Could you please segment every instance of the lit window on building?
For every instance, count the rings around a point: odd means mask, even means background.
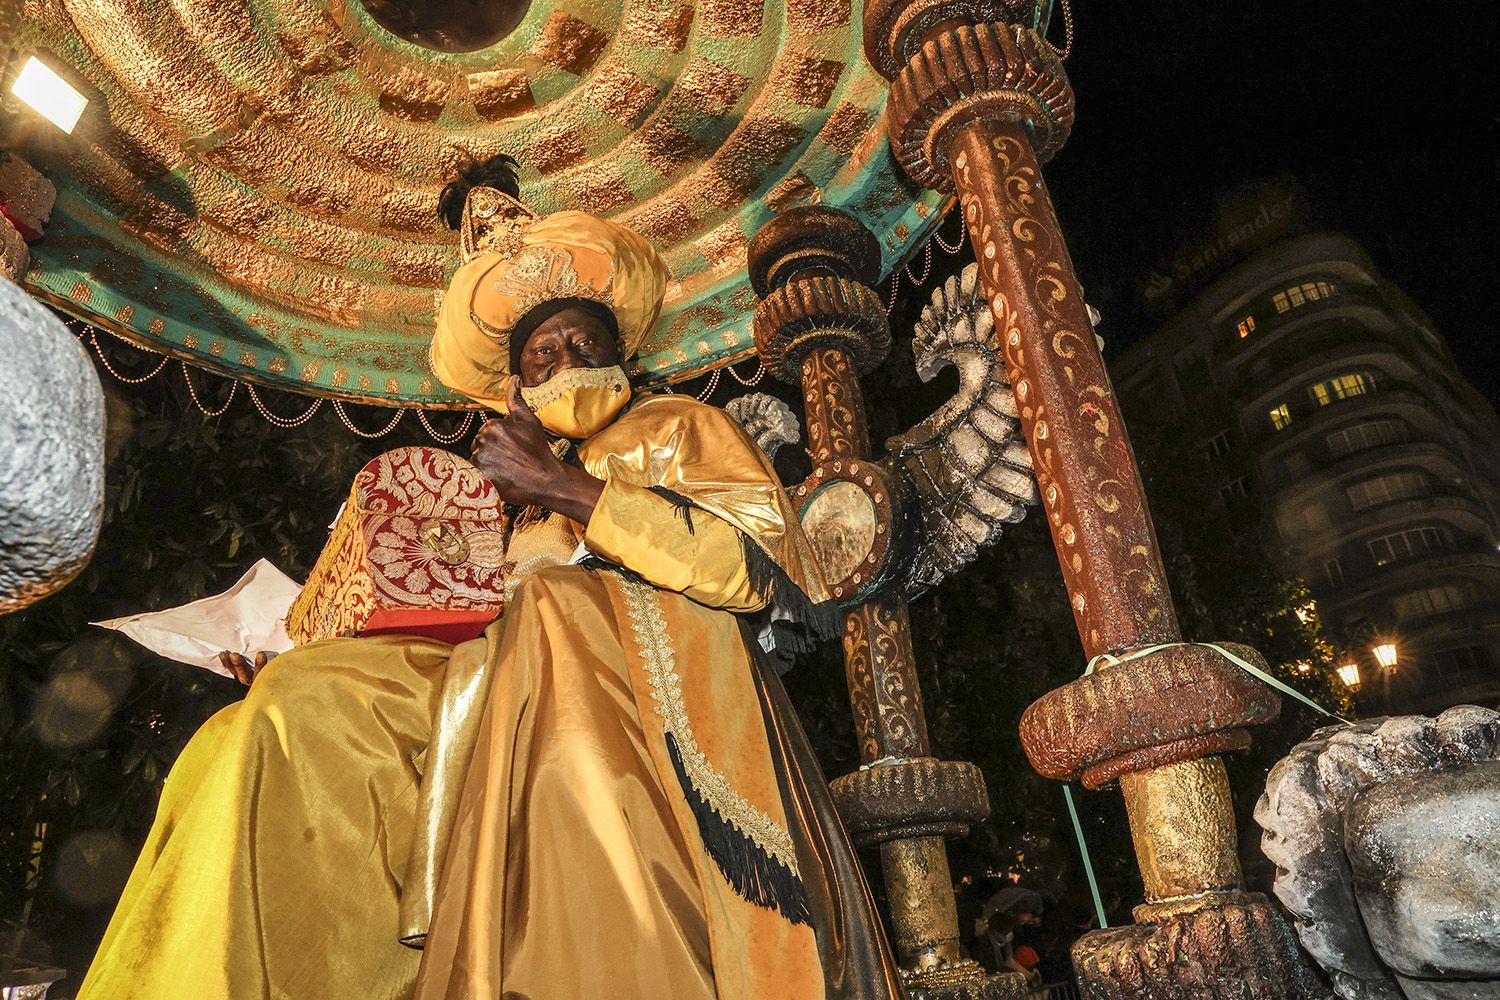
[[[1407,438],[1405,426],[1398,420],[1384,419],[1360,423],[1328,435],[1326,441],[1332,456],[1336,458],[1372,447],[1402,442]]]
[[[1279,315],[1309,302],[1331,297],[1336,287],[1328,281],[1313,281],[1291,286],[1273,295],[1272,302]]]
[[[1393,607],[1397,617],[1401,619],[1407,619],[1462,610],[1470,605],[1469,597],[1464,588],[1456,584],[1426,588],[1412,593],[1397,596],[1393,601]]]
[[[1231,445],[1227,429],[1208,440],[1202,447],[1202,451],[1206,460],[1211,460],[1227,454],[1231,449]]]
[[[1325,576],[1330,587],[1339,588],[1344,585],[1345,579],[1340,559],[1335,558],[1325,561],[1324,567]]]
[[[1388,503],[1430,494],[1431,490],[1426,476],[1419,472],[1408,470],[1381,475],[1360,482],[1346,488],[1346,493],[1354,510],[1363,511]]]
[[[1237,325],[1238,334],[1241,339],[1247,338],[1255,329],[1255,321],[1253,315],[1246,315]]]
[[[1320,406],[1325,406],[1335,401],[1349,398],[1374,391],[1375,381],[1373,373],[1365,372],[1359,372],[1341,375],[1311,386],[1309,390],[1315,402]]]
[[[1223,485],[1218,492],[1221,500],[1227,503],[1247,497],[1249,492],[1246,480],[1243,476]]]
[[[1282,403],[1270,410],[1268,415],[1273,428],[1278,431],[1284,429],[1292,423],[1291,415],[1287,404]]]
[[[1369,551],[1377,566],[1384,566],[1429,554],[1447,550],[1451,545],[1451,537],[1446,529],[1437,527],[1422,527],[1394,533],[1373,539],[1368,542]]]

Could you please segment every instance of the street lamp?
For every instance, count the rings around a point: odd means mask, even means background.
[[[1373,646],[1372,652],[1376,660],[1381,667],[1388,670],[1394,668],[1398,662],[1398,651],[1395,644],[1387,642]]]
[[[1337,673],[1341,681],[1352,691],[1358,690],[1360,683],[1359,669],[1356,662],[1351,661],[1337,667]]]

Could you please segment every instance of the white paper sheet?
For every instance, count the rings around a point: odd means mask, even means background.
[[[168,658],[228,676],[217,656],[222,651],[236,652],[251,658],[258,652],[279,653],[293,648],[285,629],[286,612],[303,588],[265,559],[260,560],[228,591],[175,608],[91,623],[100,626],[118,630],[147,648]]]

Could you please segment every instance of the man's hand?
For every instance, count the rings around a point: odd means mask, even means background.
[[[255,656],[253,662],[241,654],[223,650],[219,655],[220,662],[234,677],[247,687],[251,685],[255,677],[275,654],[269,654],[265,651],[258,652]]]
[[[563,514],[581,524],[587,524],[604,484],[580,469],[564,464],[553,454],[547,433],[534,413],[521,397],[518,379],[513,379],[507,394],[508,416],[487,421],[475,437],[471,453],[474,464],[495,486],[505,502],[526,505],[535,504]]]

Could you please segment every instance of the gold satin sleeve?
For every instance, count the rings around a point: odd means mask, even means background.
[[[759,611],[768,601],[751,586],[738,530],[725,521],[702,508],[686,509],[644,487],[613,478],[607,481],[583,537],[589,551],[635,572],[655,586],[682,594],[699,604],[739,613]]]
[[[831,598],[798,520],[797,511],[785,493],[770,462],[732,417],[722,410],[679,395],[643,397],[617,421],[581,446],[578,454],[587,472],[606,481],[620,480],[640,486],[663,486],[692,500],[697,507],[721,519],[759,546],[814,605]]]

